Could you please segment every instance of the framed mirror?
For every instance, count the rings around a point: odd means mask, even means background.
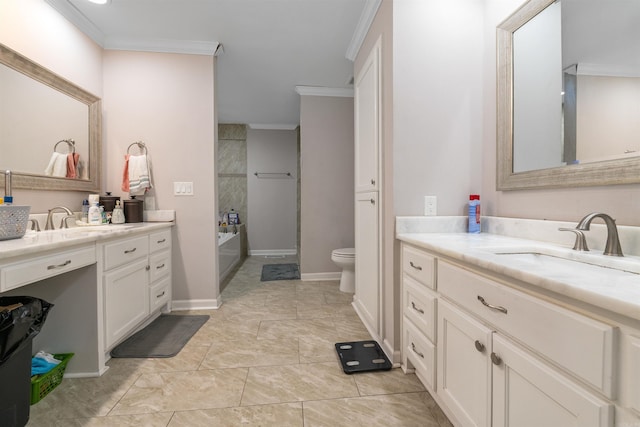
[[[637,23],[640,18],[640,3],[626,0],[612,0],[604,7],[599,0],[529,0],[497,27],[497,190],[511,190],[589,186],[640,183],[640,59],[637,47],[640,41]]]
[[[101,120],[101,99],[5,46],[0,43],[0,154],[0,184],[4,185],[4,170],[11,170],[13,189],[84,191],[89,192],[100,192],[101,144],[102,135]],[[67,166],[66,160],[73,162],[73,167]]]

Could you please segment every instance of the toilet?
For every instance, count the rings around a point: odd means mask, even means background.
[[[342,268],[342,271],[340,283],[340,291],[348,293],[355,293],[355,248],[342,248],[340,249],[336,249],[332,251],[331,259],[338,267]]]

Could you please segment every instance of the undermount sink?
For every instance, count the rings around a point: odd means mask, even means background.
[[[638,259],[629,257],[621,258],[602,255],[602,253],[594,251],[577,251],[566,248],[541,247],[523,247],[493,248],[488,250],[506,261],[516,263],[522,263],[542,269],[546,268],[561,269],[568,269],[574,272],[579,269],[580,273],[606,274],[610,276],[629,275],[640,275],[640,263]]]

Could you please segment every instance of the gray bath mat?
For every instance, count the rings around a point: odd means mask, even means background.
[[[292,263],[290,264],[267,264],[263,266],[261,277],[261,281],[289,280],[293,280],[300,279],[300,274],[299,269],[297,264]]]
[[[175,356],[210,317],[207,315],[161,315],[145,328],[133,335],[117,346],[111,352],[111,356],[115,358],[166,358]]]

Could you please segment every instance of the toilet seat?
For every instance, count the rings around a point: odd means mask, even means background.
[[[332,256],[340,258],[355,258],[355,248],[342,248],[340,249],[336,249],[332,251]]]

